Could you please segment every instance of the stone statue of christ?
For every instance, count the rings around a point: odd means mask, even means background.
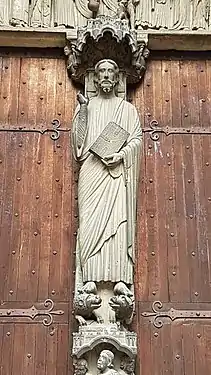
[[[134,244],[136,213],[137,187],[139,171],[142,135],[139,117],[136,108],[130,103],[116,95],[116,85],[118,85],[119,69],[116,63],[112,60],[105,59],[98,62],[95,67],[95,82],[98,94],[89,101],[79,92],[78,97],[79,104],[74,117],[72,137],[74,156],[81,164],[78,187],[79,226],[77,239],[76,260],[76,288],[88,281],[103,282],[115,282],[122,281],[128,285],[133,284]],[[127,141],[120,150],[101,159],[90,152],[90,148],[109,122],[114,122],[119,125],[129,133]]]

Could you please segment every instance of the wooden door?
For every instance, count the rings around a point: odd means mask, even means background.
[[[43,52],[4,49],[0,51],[1,76],[0,101],[0,192],[1,214],[0,251],[0,310],[5,315],[0,315],[0,375],[68,375],[73,373],[70,358],[72,332],[75,328],[72,316],[72,296],[74,281],[74,254],[77,223],[77,170],[72,160],[69,134],[75,103],[75,91],[67,75],[62,51]],[[139,88],[130,92],[131,99],[139,110],[143,125],[144,137],[137,225],[137,258],[135,279],[137,310],[134,326],[138,334],[137,374],[146,375],[170,374],[175,375],[207,375],[211,370],[211,364],[210,275],[210,256],[211,190],[210,121],[211,63],[207,55],[167,55],[152,54],[144,80]],[[163,326],[156,328],[156,314],[149,316],[154,301],[161,301],[164,307],[158,311],[166,312],[162,318]],[[43,319],[49,318],[45,313],[51,305],[43,305],[47,298],[54,302],[52,313],[59,310],[61,314],[51,314],[53,321],[49,326],[44,325]],[[33,318],[24,316],[33,304],[38,311],[43,310],[44,314]],[[159,139],[153,136],[150,124],[153,119],[158,120]],[[170,320],[169,307],[180,311],[182,319]],[[59,119],[61,123],[60,133],[53,131],[52,119]],[[170,132],[172,128],[176,132],[168,136],[161,131]],[[207,318],[200,319],[203,311]],[[56,141],[50,137],[60,135]],[[189,319],[190,310],[194,312]],[[187,311],[185,320],[183,311]]]
[[[52,129],[52,119],[60,119],[62,129],[69,127],[75,104],[75,92],[67,76],[63,53],[54,52],[43,57],[43,52],[12,50],[0,50],[1,75],[0,80],[0,172],[1,179],[0,190],[1,214],[0,251],[0,349],[0,375],[68,375],[71,340],[73,276],[75,228],[73,222],[76,197],[72,188],[74,177],[69,137],[69,132],[61,131],[58,140],[53,140],[49,137],[58,134],[51,131],[41,134],[46,129]],[[23,315],[31,312],[26,310],[34,305],[36,309],[45,311],[52,307],[50,302],[44,305],[46,299],[51,299],[54,305],[49,315],[39,315],[32,319]],[[51,315],[53,320],[49,326],[44,324],[44,318],[49,324]],[[60,314],[53,314],[60,309]],[[15,312],[20,316],[14,317]]]
[[[144,128],[144,147],[141,174],[138,221],[136,278],[137,318],[137,329],[139,340],[139,349],[138,364],[142,375],[158,375],[163,374],[182,375],[208,375],[211,371],[211,275],[210,271],[211,237],[211,130],[210,122],[211,112],[211,62],[208,55],[199,54],[167,55],[163,54],[152,54],[143,83],[135,97],[134,101],[139,109]],[[158,129],[157,137],[150,130],[150,124]],[[154,304],[155,312],[151,316],[154,301],[159,301],[164,305]],[[180,317],[172,321],[170,317]],[[155,119],[159,124],[150,122]],[[170,307],[178,311],[169,311]],[[164,316],[158,316],[162,311]]]

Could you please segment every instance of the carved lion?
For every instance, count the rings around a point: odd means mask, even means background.
[[[80,325],[86,325],[87,323],[85,319],[85,318],[88,319],[94,316],[96,317],[98,322],[102,322],[102,318],[98,315],[96,314],[95,310],[101,307],[102,300],[101,297],[96,294],[97,290],[95,284],[93,283],[89,282],[91,283],[88,283],[77,292],[74,299],[74,303],[75,317],[78,321]]]

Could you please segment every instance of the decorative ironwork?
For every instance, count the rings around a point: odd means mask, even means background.
[[[43,135],[43,134],[47,133],[51,133],[50,138],[55,141],[59,139],[60,135],[60,132],[70,132],[71,128],[63,128],[59,127],[61,126],[60,120],[56,119],[55,119],[51,121],[52,127],[53,128],[37,129],[28,129],[22,126],[20,126],[17,128],[8,128],[6,127],[0,128],[0,131],[11,132],[34,133],[38,133]]]
[[[141,314],[144,318],[145,317],[153,318],[153,324],[156,328],[160,328],[164,325],[163,318],[171,319],[170,320],[172,321],[180,319],[211,319],[211,310],[179,310],[172,308],[168,310],[160,310],[164,307],[161,301],[154,301],[152,305],[152,312],[144,312]]]
[[[42,322],[44,326],[50,326],[53,322],[53,315],[63,315],[65,311],[61,310],[53,310],[55,305],[53,301],[50,299],[46,299],[43,304],[44,308],[45,309],[38,309],[33,305],[32,307],[24,309],[0,309],[0,319],[3,317],[11,318],[12,317],[27,317],[33,320],[38,316],[45,316],[45,317]]]
[[[158,127],[159,123],[158,124],[157,120],[152,120],[149,127],[145,128],[142,129],[144,133],[148,133],[150,134],[150,138],[154,141],[158,141],[160,137],[160,134],[165,134],[166,136],[176,134],[184,134],[201,135],[205,134],[207,135],[211,134],[211,127],[207,128],[203,127],[192,127],[188,128],[176,127],[167,127],[169,126],[163,127]]]
[[[158,141],[160,138],[160,134],[165,134],[166,136],[176,134],[207,135],[211,135],[211,127],[207,128],[203,127],[193,127],[189,128],[175,127],[159,127],[159,124],[157,120],[151,120],[149,127],[144,128],[142,129],[143,133],[149,133],[150,137],[153,141]],[[18,128],[8,128],[6,127],[0,128],[0,132],[2,131],[9,132],[13,132],[38,133],[42,135],[46,133],[51,133],[50,138],[55,141],[59,139],[61,132],[70,132],[72,128],[61,128],[60,120],[54,119],[51,123],[53,128],[37,129],[28,129],[20,125]]]

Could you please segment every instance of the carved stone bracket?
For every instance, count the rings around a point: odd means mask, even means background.
[[[160,134],[165,134],[166,136],[175,134],[179,134],[204,135],[211,135],[211,129],[209,126],[208,128],[204,127],[199,127],[199,126],[187,128],[175,127],[167,127],[169,126],[163,127],[159,127],[159,125],[157,121],[156,120],[152,120],[149,127],[145,128],[142,129],[143,133],[149,133],[150,137],[153,141],[158,141],[160,138]]]
[[[157,328],[161,328],[163,326],[165,318],[170,320],[172,321],[182,319],[211,319],[211,311],[207,310],[179,310],[172,308],[171,308],[167,310],[162,310],[163,306],[162,302],[158,301],[154,301],[152,305],[152,312],[144,312],[140,315],[147,318],[152,318],[153,325]]]
[[[137,351],[136,342],[136,333],[124,330],[121,331],[116,324],[110,325],[104,325],[100,325],[82,326],[79,327],[79,332],[73,334],[73,345],[72,354],[79,358],[87,352],[94,349],[97,346],[101,344],[110,344],[116,348],[117,350],[126,354],[131,358],[136,356]]]
[[[42,322],[44,326],[50,326],[53,322],[53,316],[56,315],[63,315],[65,311],[61,310],[54,310],[54,306],[55,306],[54,302],[50,299],[46,299],[43,303],[43,309],[38,309],[33,305],[32,307],[24,309],[25,308],[19,309],[6,309],[1,308],[0,311],[0,321],[2,317],[3,318],[15,318],[19,317],[22,318],[27,317],[33,320],[38,316],[45,316],[45,317]]]
[[[149,51],[146,46],[146,35],[144,35],[143,40],[139,37],[137,40],[137,32],[130,29],[128,20],[120,20],[120,19],[107,16],[100,16],[94,19],[89,19],[86,26],[80,27],[76,32],[71,31],[67,34],[67,38],[70,42],[69,46],[65,46],[65,53],[68,57],[67,70],[72,79],[84,83],[84,78],[88,71],[93,68],[96,63],[105,57],[114,60],[118,64],[120,71],[124,71],[126,75],[128,83],[134,83],[139,81],[143,75],[146,69],[146,64],[145,60],[149,57]]]

